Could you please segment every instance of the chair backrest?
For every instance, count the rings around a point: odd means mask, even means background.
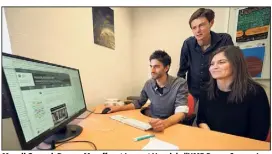
[[[270,128],[267,136],[266,141],[266,142],[270,142],[271,140],[271,130]]]
[[[189,110],[188,115],[192,115],[194,112],[194,107],[195,103],[194,105],[194,99],[192,95],[190,93],[188,96],[188,104]]]

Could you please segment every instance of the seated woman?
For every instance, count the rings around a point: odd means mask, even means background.
[[[197,123],[200,128],[217,131],[229,134],[260,140],[265,140],[269,131],[270,123],[270,109],[267,96],[263,87],[251,78],[247,68],[247,65],[242,52],[239,47],[231,46],[227,46],[219,49],[212,54],[209,65],[210,80],[205,90],[201,91],[199,102],[199,106],[197,118]]]

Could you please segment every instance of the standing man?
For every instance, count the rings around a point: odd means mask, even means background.
[[[198,109],[198,104],[197,104],[200,93],[201,88],[204,88],[204,84],[209,80],[209,73],[208,69],[209,65],[208,62],[210,54],[220,47],[228,45],[233,45],[232,39],[230,35],[225,33],[216,33],[210,30],[214,23],[214,19],[215,15],[214,11],[210,9],[200,8],[192,14],[189,20],[189,24],[192,30],[194,36],[187,38],[184,42],[181,50],[180,63],[180,67],[177,75],[182,78],[186,78],[186,74],[188,71],[187,77],[188,87],[190,92],[194,98],[195,106],[195,113]]]

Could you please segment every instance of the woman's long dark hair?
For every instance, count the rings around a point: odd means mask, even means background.
[[[230,85],[230,93],[228,97],[228,102],[242,102],[246,94],[250,91],[256,92],[255,85],[260,85],[252,79],[248,71],[247,64],[243,54],[240,48],[235,46],[225,46],[218,49],[212,54],[210,58],[209,63],[210,64],[214,56],[218,54],[219,53],[223,52],[225,56],[228,60],[231,66],[232,70],[232,74],[233,80],[231,84]],[[210,75],[210,79],[208,83],[208,90],[207,88],[208,94],[208,98],[211,100],[215,98],[217,94],[217,84],[216,79],[212,79],[211,73]]]

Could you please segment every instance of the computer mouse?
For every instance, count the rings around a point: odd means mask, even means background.
[[[105,107],[107,108],[103,109],[102,114],[107,114],[111,109],[109,107]]]

